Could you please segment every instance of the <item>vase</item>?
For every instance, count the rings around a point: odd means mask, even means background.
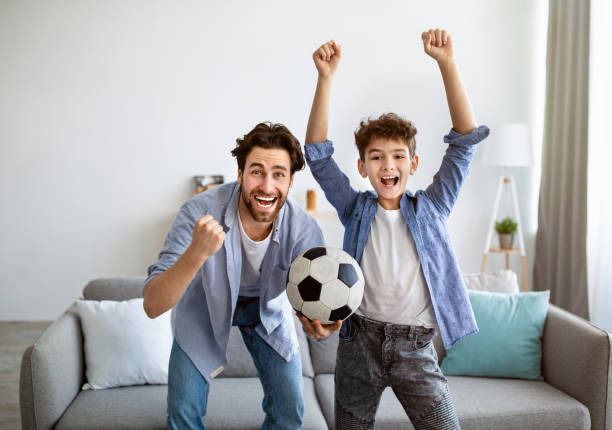
[[[513,244],[514,234],[512,233],[508,233],[504,234],[499,234],[499,244],[501,249],[512,249]]]

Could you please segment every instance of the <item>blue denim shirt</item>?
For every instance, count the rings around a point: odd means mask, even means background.
[[[400,211],[412,234],[428,288],[445,349],[451,348],[453,344],[471,334],[476,333],[478,329],[447,230],[447,219],[457,198],[475,152],[475,144],[488,136],[490,130],[485,126],[480,126],[467,135],[461,135],[452,130],[443,139],[449,144],[439,170],[428,187],[413,194],[407,190],[400,200]],[[348,177],[344,175],[332,158],[333,146],[330,141],[305,145],[306,161],[329,202],[334,206],[345,229],[343,248],[360,263],[371,225],[377,210],[377,194],[373,191],[359,192],[351,187]],[[346,320],[342,330],[348,330]]]
[[[149,267],[145,285],[154,277],[171,267],[190,245],[195,222],[207,213],[224,226],[226,237],[221,249],[204,263],[175,307],[172,320],[175,340],[207,381],[219,374],[227,364],[226,349],[240,286],[242,258],[240,232],[237,215],[240,186],[235,182],[222,185],[193,197],[182,206],[167,236],[157,262]],[[286,294],[286,277],[290,264],[297,256],[310,247],[324,245],[323,235],[316,221],[289,197],[279,212],[274,224],[271,240],[263,260],[259,283],[260,291],[260,324],[254,329],[280,355],[288,362],[300,350],[293,320],[293,311]]]

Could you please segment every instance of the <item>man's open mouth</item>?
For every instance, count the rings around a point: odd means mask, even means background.
[[[274,205],[277,199],[277,197],[276,197],[255,196],[254,197],[259,207],[264,208],[269,208]]]
[[[385,176],[381,178],[381,182],[386,186],[393,186],[397,184],[399,180],[399,177],[395,176]]]

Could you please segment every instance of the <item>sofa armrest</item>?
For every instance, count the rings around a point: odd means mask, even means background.
[[[612,400],[609,395],[611,371],[611,338],[609,333],[596,327],[585,320],[553,305],[549,305],[548,312],[543,332],[542,347],[542,368],[544,379],[550,384],[568,394],[588,407],[591,417],[592,429],[612,429]]]
[[[61,316],[37,339],[35,343],[24,352],[21,365],[20,384],[20,402],[23,430],[29,430],[52,429],[67,408],[79,392],[84,382],[84,369],[83,344],[80,321],[74,305]]]

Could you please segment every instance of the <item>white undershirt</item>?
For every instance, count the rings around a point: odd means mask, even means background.
[[[260,241],[254,241],[248,237],[244,230],[239,213],[238,215],[239,225],[240,229],[242,249],[242,268],[239,295],[251,297],[259,296],[260,293],[258,284],[262,262],[271,239],[272,228],[266,238]]]
[[[356,312],[361,315],[374,320],[397,324],[436,327],[436,320],[428,289],[423,274],[413,238],[399,210],[386,210],[378,203],[378,208],[371,226],[361,262],[361,266],[365,280],[365,285],[363,301]]]

